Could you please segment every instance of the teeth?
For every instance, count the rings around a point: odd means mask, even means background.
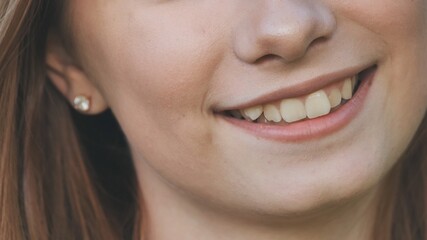
[[[342,98],[340,90],[336,88],[333,88],[330,93],[328,97],[331,105],[331,108],[333,108],[337,106],[341,103],[341,98]]]
[[[312,119],[313,118],[319,117],[325,115],[329,113],[331,109],[331,105],[325,91],[321,90],[318,91],[309,95],[306,100],[305,105],[306,110],[308,118]]]
[[[348,100],[353,97],[353,92],[357,83],[357,77],[353,76],[344,80],[341,89],[332,86],[327,89],[317,91],[305,97],[305,102],[299,98],[283,99],[280,103],[276,102],[268,104],[251,107],[241,110],[230,111],[232,116],[239,119],[244,118],[249,121],[261,123],[275,122],[276,123],[282,122],[282,118],[286,123],[292,123],[307,118],[311,119],[326,115],[330,113],[332,108],[334,108],[340,105],[343,99]],[[328,91],[329,95],[326,94],[325,90]]]
[[[264,106],[264,114],[265,118],[269,121],[272,121],[277,123],[281,121],[282,119],[279,109],[278,110],[276,106],[269,104],[268,104]]]
[[[281,115],[286,122],[290,123],[301,120],[305,118],[306,118],[306,111],[303,102],[297,99],[285,99],[287,100],[282,100],[280,106],[280,111]]]
[[[247,119],[249,119],[253,121],[259,118],[263,112],[263,108],[262,105],[258,105],[253,107],[247,108],[242,111],[242,115]]]
[[[352,80],[353,79],[349,78],[344,81],[344,84],[341,91],[342,97],[343,99],[348,100],[352,98]]]

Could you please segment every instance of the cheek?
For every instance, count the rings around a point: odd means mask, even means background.
[[[348,19],[375,34],[377,39],[383,42],[385,57],[380,64],[383,64],[384,71],[382,73],[383,79],[382,88],[386,93],[383,112],[389,111],[390,115],[394,115],[396,120],[411,116],[418,117],[424,113],[427,103],[427,1],[421,0],[415,0],[411,1],[403,0],[385,0],[373,1],[369,0],[351,1],[338,1],[332,0],[334,6],[337,13],[338,17]]]
[[[403,36],[403,33],[412,33],[423,31],[420,24],[426,21],[427,5],[426,0],[377,0],[379,1],[363,0],[354,1],[346,0],[342,1],[336,0],[331,0],[331,5],[339,17],[347,18],[357,22],[366,27],[374,33],[383,34],[385,33],[390,35]]]
[[[211,145],[210,121],[206,119],[211,117],[205,102],[209,94],[210,82],[214,75],[224,47],[220,38],[223,34],[216,33],[221,27],[217,26],[215,31],[205,31],[210,24],[209,20],[198,15],[183,17],[173,12],[146,11],[142,13],[135,10],[135,12],[123,12],[119,14],[130,17],[125,21],[109,21],[105,16],[104,24],[97,26],[88,26],[85,32],[89,34],[90,38],[97,39],[97,44],[82,44],[91,47],[91,53],[93,61],[88,61],[89,68],[103,71],[92,72],[96,79],[102,79],[104,92],[115,115],[128,139],[134,154],[146,159],[165,171],[169,170],[178,176],[180,169],[189,169],[184,167],[192,164],[191,159],[197,159],[208,151]],[[107,10],[106,17],[115,15]],[[96,28],[96,32],[88,31]],[[121,11],[120,8],[113,11]]]
[[[122,121],[124,128],[128,129],[129,137],[135,136],[136,144],[149,135],[152,140],[161,141],[165,143],[182,142],[189,129],[199,130],[200,135],[206,134],[206,127],[201,125],[201,118],[205,117],[204,110],[204,99],[208,91],[209,81],[214,70],[215,62],[217,57],[208,48],[209,42],[202,40],[201,33],[189,30],[183,26],[188,23],[175,23],[173,29],[170,22],[153,21],[151,16],[137,18],[131,21],[131,27],[120,34],[126,37],[125,41],[116,42],[114,46],[126,45],[122,52],[123,57],[113,64],[115,68],[120,68],[123,74],[119,75],[112,85],[117,91],[113,91],[111,107]],[[147,127],[136,133],[137,125]]]
[[[88,39],[96,39],[97,45],[85,40],[82,45],[91,47],[83,50],[89,55],[97,57],[91,61],[87,61],[88,69],[101,70],[93,73],[95,79],[102,79],[102,87],[111,107],[118,117],[123,119],[125,128],[127,119],[132,119],[147,126],[151,124],[173,134],[185,119],[199,117],[204,105],[204,98],[208,93],[209,81],[215,70],[216,63],[219,59],[217,39],[218,34],[212,32],[208,33],[204,30],[209,23],[195,20],[202,18],[196,14],[188,17],[176,16],[180,11],[157,10],[143,11],[143,7],[121,7],[102,9],[100,16],[101,20],[93,21],[87,21],[89,26],[81,26],[83,32],[89,35]],[[127,16],[128,19],[116,20],[114,16]]]
[[[409,51],[409,54],[426,52],[427,36],[427,1],[423,0],[381,0],[377,1],[365,0],[351,1],[347,0],[343,1],[331,0],[331,6],[337,14],[337,18],[341,18],[345,21],[349,20],[364,28],[381,40],[386,48],[388,57],[393,58],[401,58],[402,52]],[[394,56],[397,52],[398,56]]]

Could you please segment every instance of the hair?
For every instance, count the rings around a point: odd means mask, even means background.
[[[138,186],[126,139],[110,110],[96,117],[89,117],[77,114],[47,78],[45,62],[46,38],[52,22],[57,22],[61,11],[60,0],[0,0],[0,188],[0,239],[71,239],[98,240],[138,238],[140,223],[138,203]],[[427,182],[427,117],[425,117],[408,149],[387,177],[388,184],[377,215],[373,240],[426,240]]]
[[[0,0],[0,170],[0,239],[65,239],[104,240],[130,239],[133,234],[133,225],[137,219],[137,206],[136,177],[124,137],[111,113],[107,112],[94,118],[77,114],[47,78],[45,62],[45,46],[48,31],[60,7],[57,0]]]

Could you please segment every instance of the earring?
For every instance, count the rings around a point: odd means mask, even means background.
[[[88,112],[90,108],[90,99],[88,97],[81,95],[79,95],[75,97],[73,101],[73,105],[75,109],[84,112]]]

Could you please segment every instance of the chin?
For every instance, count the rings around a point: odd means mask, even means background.
[[[227,188],[227,194],[213,194],[208,197],[224,204],[223,208],[227,208],[232,211],[239,211],[243,214],[247,214],[285,220],[290,219],[297,220],[296,215],[302,218],[315,216],[321,212],[345,206],[363,198],[370,198],[381,186],[383,180],[390,171],[396,161],[391,161],[395,158],[386,154],[387,147],[379,148],[382,144],[379,139],[372,139],[368,141],[358,141],[350,146],[320,152],[316,155],[308,151],[306,156],[294,157],[283,155],[284,157],[273,156],[253,157],[257,155],[253,152],[246,155],[241,153],[239,158],[230,157],[229,161],[240,164],[231,167],[234,171],[228,175],[221,177],[229,183],[227,187],[221,186],[223,190]]]

